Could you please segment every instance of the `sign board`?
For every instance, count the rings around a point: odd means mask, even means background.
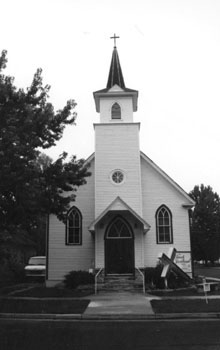
[[[167,286],[168,288],[167,279],[167,278],[171,269],[177,274],[183,278],[187,280],[188,280],[192,277],[187,273],[180,267],[175,263],[176,254],[177,252],[175,248],[174,247],[170,247],[168,252],[167,254],[163,253],[160,253],[158,257],[161,262],[163,265],[163,269],[161,273],[161,277],[164,278],[166,288]]]
[[[177,266],[179,267],[186,273],[191,277],[192,277],[192,265],[191,252],[189,251],[177,251],[176,254],[174,261]]]
[[[210,283],[205,283],[203,284],[204,292],[210,292]]]

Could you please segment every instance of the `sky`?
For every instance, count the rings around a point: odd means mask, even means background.
[[[139,91],[138,110],[134,115],[134,122],[141,122],[140,141],[140,148],[150,158],[187,192],[191,191],[195,185],[210,185],[220,196],[220,122],[220,0],[27,0],[1,0],[0,43],[0,51],[7,49],[8,56],[7,74],[15,77],[15,86],[25,88],[30,85],[34,74],[39,67],[43,69],[43,82],[51,86],[49,100],[57,110],[63,108],[67,100],[73,99],[77,102],[76,110],[77,114],[76,125],[66,128],[62,139],[57,145],[46,152],[54,160],[64,151],[79,158],[87,158],[94,150],[94,134],[93,123],[99,122],[99,115],[95,110],[93,92],[106,87],[114,41],[109,38],[115,33],[121,38],[117,40],[117,47],[126,87]]]

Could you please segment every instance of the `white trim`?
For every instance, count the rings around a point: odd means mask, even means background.
[[[136,90],[131,90],[131,88],[128,92],[128,90],[124,91],[125,90],[119,91],[113,91],[107,90],[105,91],[101,90],[94,92],[93,93],[94,101],[95,99],[96,112],[100,113],[100,100],[101,98],[105,98],[105,99],[110,97],[110,98],[114,97],[118,98],[123,97],[130,97],[132,98],[133,110],[135,113],[137,110],[137,105],[138,95],[138,91]]]
[[[114,125],[114,124],[118,126],[123,125],[123,126],[126,125],[135,125],[139,126],[139,130],[140,128],[140,122],[124,122],[122,123],[116,122],[117,119],[113,120],[112,122],[108,123],[93,123],[93,126],[94,128],[98,126]],[[119,118],[118,121],[121,121]]]
[[[120,169],[115,169],[111,171],[110,174],[110,179],[111,183],[115,186],[120,186],[124,184],[126,180],[126,176],[124,171]],[[113,174],[116,172],[120,172],[123,176],[123,180],[120,182],[118,182],[118,183],[113,180]]]
[[[94,152],[85,160],[85,164],[86,164],[90,163],[93,159],[94,161],[95,156],[95,152]]]

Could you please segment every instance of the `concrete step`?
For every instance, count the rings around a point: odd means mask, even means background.
[[[141,291],[143,290],[143,286],[139,285],[138,287],[138,285],[134,286],[108,286],[104,284],[102,285],[98,285],[98,291],[104,291],[108,292],[115,291],[119,292],[128,291],[134,292],[135,291]]]
[[[101,276],[103,277],[99,279],[98,280],[98,290],[107,291],[142,291],[143,287],[143,282],[141,276],[134,276],[133,274],[119,275],[114,274],[114,275]]]

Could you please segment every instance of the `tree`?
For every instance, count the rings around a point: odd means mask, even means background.
[[[193,256],[195,260],[204,260],[207,265],[208,260],[212,262],[212,263],[220,257],[220,199],[218,194],[212,190],[211,186],[204,186],[203,184],[199,186],[195,186],[193,190],[190,192],[190,196],[192,197],[196,204],[192,214],[192,225],[191,229],[192,247]]]
[[[47,149],[54,145],[62,137],[65,126],[74,124],[76,116],[74,109],[76,105],[75,100],[69,100],[64,108],[55,112],[52,104],[48,102],[48,95],[50,87],[47,85],[43,86],[42,77],[42,70],[38,69],[33,78],[32,85],[25,90],[15,88],[13,78],[2,73],[7,63],[7,52],[3,51],[0,57],[0,241],[6,241],[15,240],[15,235],[22,237],[27,241],[32,233],[36,230],[39,224],[39,218],[48,214],[53,213],[63,220],[70,204],[75,198],[77,187],[86,183],[86,177],[90,175],[83,159],[77,160],[74,155],[68,162],[66,153],[64,153],[54,162],[46,156],[41,154],[40,149]]]

